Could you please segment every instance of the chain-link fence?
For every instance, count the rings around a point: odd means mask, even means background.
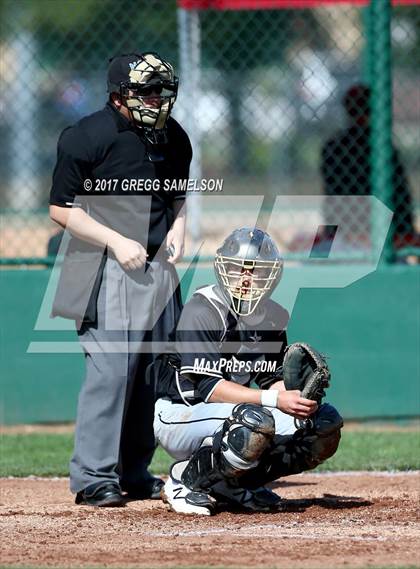
[[[0,181],[2,215],[0,253],[2,259],[47,257],[49,240],[58,230],[48,218],[48,199],[58,136],[63,128],[103,106],[106,100],[105,78],[108,58],[114,54],[135,50],[156,50],[172,62],[180,75],[180,95],[173,113],[191,134],[195,153],[193,175],[223,180],[223,195],[196,195],[191,202],[188,246],[201,235],[205,240],[203,253],[214,254],[214,246],[231,228],[257,222],[268,227],[285,252],[297,256],[328,256],[333,241],[337,256],[370,259],[375,230],[380,239],[388,218],[367,202],[373,192],[383,198],[395,213],[390,235],[392,249],[418,245],[420,156],[420,5],[398,6],[391,11],[390,44],[385,43],[379,57],[372,47],[377,41],[379,20],[368,7],[311,2],[312,9],[243,10],[182,10],[174,0],[31,0],[1,0],[1,99],[2,103]],[[392,74],[394,147],[382,139],[391,118],[391,106],[386,97],[387,68]]]

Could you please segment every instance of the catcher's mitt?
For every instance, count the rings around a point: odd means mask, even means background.
[[[316,401],[319,405],[322,399],[325,395],[325,388],[329,387],[330,373],[325,358],[313,348],[309,345],[305,343],[295,343],[288,346],[285,353],[283,364],[283,377],[286,390],[300,390],[302,397]]]

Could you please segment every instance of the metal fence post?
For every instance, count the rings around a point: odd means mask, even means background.
[[[392,114],[391,46],[390,28],[391,20],[391,0],[371,0],[370,11],[370,40],[372,42],[371,51],[371,180],[372,194],[392,210],[393,177]],[[378,239],[383,221],[379,208],[372,206],[372,240],[373,254],[381,245]],[[392,262],[393,256],[392,228],[388,233],[383,252],[382,260],[387,263]]]
[[[14,24],[14,36],[10,44],[13,64],[8,67],[4,66],[4,71],[7,76],[8,86],[5,90],[4,95],[6,100],[8,116],[13,117],[10,121],[10,167],[12,175],[7,197],[7,205],[13,209],[22,211],[36,209],[41,205],[40,184],[38,177],[39,162],[38,157],[38,147],[40,143],[37,137],[39,110],[39,99],[36,92],[31,92],[31,87],[37,89],[37,79],[40,73],[37,57],[38,46],[34,34],[28,27],[24,25],[25,7],[22,3],[10,3],[8,15]],[[20,85],[15,91],[9,85]]]
[[[198,10],[188,10],[178,7],[178,22],[180,65],[180,80],[182,88],[181,100],[180,102],[183,108],[183,123],[189,135],[193,149],[193,158],[190,169],[190,178],[199,181],[201,177],[201,135],[198,124],[198,113],[197,104],[199,100],[201,53],[200,22]],[[192,191],[187,198],[188,210],[187,223],[194,244],[199,243],[201,236],[201,194]]]

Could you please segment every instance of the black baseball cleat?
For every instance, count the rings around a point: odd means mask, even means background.
[[[212,486],[211,494],[219,500],[224,499],[229,503],[238,507],[244,510],[249,510],[257,512],[269,512],[280,511],[283,503],[280,497],[268,488],[262,487],[252,490],[234,486],[230,486],[226,481],[221,481]]]
[[[106,482],[104,483],[96,483],[89,486],[76,494],[75,503],[78,505],[86,505],[100,507],[121,507],[125,505],[125,501],[118,484],[114,482]]]
[[[146,480],[135,484],[128,484],[126,485],[122,484],[122,490],[128,493],[126,497],[130,500],[147,500],[145,499],[157,500],[161,499],[161,492],[164,485],[164,481],[159,478],[152,477],[152,478]]]

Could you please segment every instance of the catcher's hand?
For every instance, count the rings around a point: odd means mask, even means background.
[[[303,398],[313,400],[320,404],[322,399],[325,395],[325,388],[329,387],[330,373],[325,358],[313,348],[309,345],[305,343],[295,343],[287,346],[283,363],[283,377],[286,390],[299,390]]]
[[[277,407],[283,412],[301,420],[308,419],[318,408],[316,401],[307,399],[302,397],[300,391],[296,390],[279,391],[277,402],[278,402]]]

